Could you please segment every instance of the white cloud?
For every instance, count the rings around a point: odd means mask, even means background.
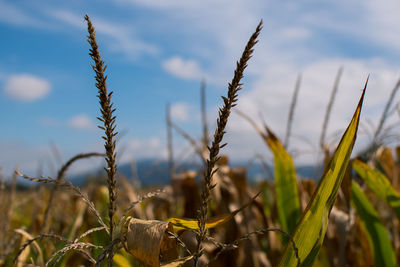
[[[186,122],[190,119],[189,118],[190,107],[188,103],[184,103],[183,102],[179,103],[176,103],[171,106],[171,111],[170,109],[172,120],[177,121]]]
[[[14,25],[20,26],[41,27],[46,27],[49,26],[30,15],[29,15],[21,9],[14,6],[9,3],[6,3],[6,1],[0,1],[0,21],[3,22]]]
[[[162,65],[165,70],[170,73],[176,76],[181,78],[190,80],[201,79],[204,75],[200,67],[196,61],[194,60],[186,60],[181,57],[177,56],[169,58],[169,59],[164,61]]]
[[[107,36],[110,39],[106,43],[113,52],[122,53],[135,60],[140,55],[144,54],[153,55],[159,52],[159,49],[154,45],[141,40],[135,33],[135,25],[128,25],[130,26],[109,22],[96,16],[91,16],[91,20],[93,23],[97,33]],[[65,10],[52,9],[47,11],[48,15],[64,23],[66,23],[77,28],[86,29],[86,22],[84,21],[83,14],[79,15]]]
[[[143,11],[143,16],[134,19],[136,24],[115,22],[108,18],[93,17],[93,21],[99,34],[106,35],[109,47],[130,56],[145,53],[151,54],[157,51],[156,46],[140,40],[136,25],[145,25],[157,41],[168,35],[175,38],[164,38],[169,45],[174,46],[173,53],[180,50],[185,57],[176,56],[168,58],[174,54],[162,54],[167,60],[162,63],[163,68],[170,73],[183,79],[194,80],[203,78],[207,69],[208,83],[227,82],[232,76],[232,72],[246,42],[260,19],[264,18],[264,27],[252,58],[246,71],[243,89],[239,94],[238,108],[257,119],[260,110],[268,125],[283,139],[291,96],[298,73],[303,72],[303,82],[301,87],[293,125],[291,145],[304,151],[311,148],[298,137],[305,137],[317,148],[323,117],[337,69],[344,65],[344,73],[329,125],[328,136],[332,136],[335,131],[346,127],[354,109],[367,75],[372,73],[365,101],[362,124],[367,116],[376,122],[391,89],[396,81],[399,68],[397,61],[400,38],[400,18],[397,13],[399,2],[391,0],[384,3],[371,0],[351,2],[342,0],[325,1],[323,5],[315,5],[315,1],[288,2],[284,1],[254,1],[250,4],[244,1],[228,0],[218,1],[206,0],[201,2],[178,0],[165,1],[149,0],[113,0],[119,3],[130,2],[134,8]],[[229,123],[227,151],[231,151],[234,156],[247,159],[256,152],[264,153],[268,151],[250,125],[233,114]],[[137,156],[162,154],[165,149],[154,139],[135,139],[129,144]],[[83,30],[85,26],[82,16],[63,10],[52,10],[48,13],[56,20]],[[177,119],[187,120],[185,108],[177,106]],[[26,23],[30,21],[17,14],[14,19]],[[304,161],[307,155],[301,157],[296,160]],[[372,58],[379,55],[382,60]],[[12,15],[4,19],[12,20]],[[0,5],[0,21],[2,12]],[[159,35],[163,30],[165,35]]]
[[[398,26],[400,19],[396,11],[400,8],[399,2],[394,0],[385,1],[384,3],[372,0],[364,1],[335,1],[330,3],[324,8],[317,10],[311,9],[307,11],[303,9],[300,13],[301,23],[305,23],[309,27],[317,28],[326,31],[330,30],[335,32],[343,37],[349,38],[357,41],[375,45],[382,46],[387,49],[400,50],[397,44],[400,40],[400,30]]]
[[[324,5],[315,5],[316,1],[299,1],[295,2],[281,1],[252,1],[252,5],[244,1],[215,1],[207,0],[202,2],[177,0],[168,1],[146,0],[114,0],[124,7],[130,5],[135,9],[140,8],[158,15],[153,21],[152,28],[160,28],[165,31],[172,28],[175,37],[179,33],[180,43],[186,44],[179,49],[184,49],[185,55],[194,56],[202,62],[207,62],[207,73],[213,77],[208,77],[209,82],[221,84],[229,80],[236,61],[239,57],[245,43],[260,19],[264,19],[264,28],[260,36],[260,41],[255,50],[255,55],[249,64],[248,73],[257,73],[259,66],[263,67],[267,64],[272,65],[283,63],[289,63],[299,66],[303,66],[323,57],[328,53],[336,53],[336,56],[349,55],[353,50],[356,57],[363,53],[362,57],[370,57],[398,52],[400,39],[400,18],[396,12],[400,5],[398,1],[390,0],[383,3],[372,0],[351,2],[342,0],[330,1],[324,1]],[[393,62],[397,61],[398,56],[387,58]]]
[[[191,6],[196,5],[196,2],[192,1],[190,2],[183,0],[160,1],[154,0],[116,0],[116,2],[137,4],[153,8],[161,9],[170,8],[177,8],[190,5]]]
[[[33,12],[25,7],[17,6],[9,4],[4,1],[0,1],[0,22],[6,23],[19,26],[35,27],[35,28],[56,30],[65,29],[65,25],[61,25],[54,23],[53,19],[80,29],[85,30],[87,26],[84,20],[84,13],[77,14],[64,9],[51,8],[45,9],[41,8],[38,12]],[[140,39],[135,32],[134,25],[129,25],[112,23],[92,15],[91,19],[95,27],[97,32],[106,36],[110,39],[105,41],[112,51],[124,54],[125,55],[132,59],[137,59],[137,57],[143,54],[153,55],[158,53],[159,49],[154,45],[146,42]],[[47,17],[39,16],[43,14],[47,15]]]
[[[167,153],[165,148],[158,137],[151,137],[147,138],[133,138],[129,140],[126,146],[127,150],[123,154],[130,158],[132,154],[136,158],[166,158]],[[122,163],[125,159],[121,159]]]
[[[281,32],[281,40],[289,41],[293,41],[302,40],[309,38],[311,36],[311,32],[309,29],[302,27],[304,28],[298,27],[287,27],[289,28],[284,28]]]
[[[327,142],[336,144],[350,121],[355,109],[368,74],[371,74],[364,102],[361,120],[361,124],[367,125],[367,120],[371,120],[376,125],[383,111],[383,105],[387,100],[393,87],[397,81],[399,73],[396,69],[380,60],[325,59],[315,62],[304,67],[302,74],[302,81],[295,111],[292,129],[292,137],[290,141],[290,148],[294,148],[300,153],[296,158],[296,163],[312,163],[316,162],[319,140],[324,116],[331,92],[336,73],[340,66],[344,66],[344,72],[339,87],[331,115],[327,135]],[[288,65],[275,68],[265,68],[264,73],[251,88],[242,91],[238,101],[238,109],[244,112],[261,124],[260,113],[270,128],[283,140],[285,136],[287,117],[297,75],[296,68]],[[232,155],[245,159],[250,157],[257,152],[262,154],[269,153],[267,147],[262,142],[248,122],[233,113],[227,134],[229,144],[227,150]],[[356,151],[362,149],[367,143],[370,138],[361,129],[356,144]],[[392,122],[398,121],[397,117],[391,117]],[[399,95],[394,101],[398,101]]]
[[[20,75],[15,75],[8,77],[4,87],[4,93],[10,97],[16,100],[25,101],[32,101],[40,99],[44,97],[49,93],[51,89],[51,85],[47,80],[28,74],[18,74]]]
[[[77,115],[68,120],[68,125],[73,128],[77,129],[86,130],[91,130],[95,129],[96,126],[92,119],[88,116],[84,114],[79,114],[81,115]]]

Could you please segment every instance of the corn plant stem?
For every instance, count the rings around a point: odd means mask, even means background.
[[[358,156],[363,158],[366,159],[370,158],[371,156],[382,143],[382,139],[388,140],[390,136],[386,135],[391,129],[391,127],[387,128],[385,132],[381,135],[382,130],[384,130],[384,125],[387,119],[392,113],[393,109],[391,111],[390,107],[392,106],[394,98],[397,92],[400,88],[400,79],[399,79],[392,90],[389,98],[385,105],[384,110],[381,117],[377,127],[374,132],[371,143],[370,144],[367,148],[362,151],[358,153]],[[372,123],[371,122],[371,127],[374,127]]]
[[[113,218],[116,208],[116,170],[117,172],[115,147],[116,145],[115,136],[117,135],[115,122],[116,118],[113,114],[115,110],[111,101],[112,96],[112,92],[108,93],[106,82],[107,76],[104,74],[106,67],[100,56],[100,55],[95,35],[95,30],[88,15],[86,15],[85,19],[88,25],[88,41],[91,47],[89,54],[95,63],[92,67],[95,72],[96,86],[98,89],[98,96],[100,104],[101,117],[97,117],[103,124],[103,126],[97,126],[105,132],[105,136],[103,136],[105,143],[106,159],[107,165],[105,169],[108,175],[107,181],[109,194],[109,207],[108,211],[110,228],[110,245],[114,239],[114,222]],[[108,255],[108,266],[113,266],[113,257],[114,253],[112,249]]]
[[[206,109],[206,91],[205,93],[206,86],[206,82],[203,78],[201,85],[200,91],[201,97],[201,114],[203,133],[203,142],[202,150],[205,151],[207,150],[209,141],[208,127]]]
[[[57,146],[52,140],[50,143],[50,147],[55,160],[56,160],[57,163],[60,167],[63,163],[62,157],[60,151]]]
[[[378,125],[374,134],[373,139],[374,144],[378,143],[377,142],[377,139],[383,128],[385,122],[388,116],[389,112],[389,110],[393,102],[395,96],[400,87],[400,78],[392,90],[389,98],[386,104],[383,112]]]
[[[295,90],[294,90],[290,107],[289,112],[287,124],[285,140],[284,141],[284,146],[287,150],[288,149],[290,136],[291,134],[291,130],[293,122],[294,112],[296,105],[299,91],[301,83],[301,74],[299,74],[297,78],[295,86]]]
[[[320,147],[323,151],[324,150],[325,144],[325,138],[328,125],[331,112],[334,103],[338,88],[341,77],[343,72],[343,68],[341,66],[338,71],[335,79],[333,88],[330,97],[328,105],[326,110],[322,128],[320,139]]]
[[[167,143],[168,159],[168,163],[170,179],[173,179],[174,171],[175,173],[174,164],[173,145],[172,126],[171,118],[170,113],[170,104],[167,104],[166,109],[166,119],[167,139]]]
[[[206,166],[204,174],[204,181],[201,196],[202,202],[198,211],[197,222],[198,220],[199,231],[197,237],[197,246],[194,255],[194,265],[197,266],[198,260],[202,253],[202,242],[204,241],[207,234],[207,230],[205,226],[207,218],[208,208],[208,203],[210,199],[211,191],[215,186],[212,180],[213,175],[216,171],[214,168],[219,158],[219,151],[227,144],[221,144],[225,132],[225,128],[232,108],[236,106],[237,98],[237,94],[242,85],[240,82],[243,76],[244,71],[247,66],[247,62],[251,57],[254,45],[258,42],[257,39],[262,27],[262,22],[261,20],[255,31],[249,40],[239,61],[237,64],[233,79],[228,85],[228,92],[227,97],[222,97],[224,102],[223,107],[219,109],[219,117],[217,120],[217,127],[214,134],[214,138],[211,145],[209,148],[209,156],[206,162]]]
[[[205,160],[204,154],[201,149],[197,144],[196,140],[194,139],[186,132],[180,127],[176,124],[174,122],[170,121],[170,126],[174,129],[175,129],[177,133],[178,133],[187,140],[194,149],[201,159],[201,160],[205,162],[206,158]]]

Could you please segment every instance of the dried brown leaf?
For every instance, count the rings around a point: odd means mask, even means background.
[[[160,266],[160,261],[170,261],[177,258],[177,249],[175,240],[170,238],[166,231],[173,232],[173,228],[171,223],[154,220],[142,220],[130,217],[127,221],[124,236],[126,241],[125,244],[125,249],[139,261],[148,266]]]

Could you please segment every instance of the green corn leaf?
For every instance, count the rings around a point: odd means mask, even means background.
[[[317,187],[303,214],[301,219],[296,228],[293,235],[293,239],[298,249],[298,253],[300,260],[302,266],[311,266],[318,254],[324,239],[328,223],[328,218],[332,207],[334,203],[350,158],[356,138],[362,104],[368,80],[367,80],[361,97],[353,117],[340,142]],[[280,262],[279,266],[297,266],[297,260],[293,246],[289,243],[286,247]]]
[[[380,266],[384,267],[389,266],[397,266],[395,261],[395,255],[391,243],[389,236],[384,226],[381,222],[376,211],[370,203],[358,184],[353,181],[351,187],[352,191],[351,204],[355,209],[358,215],[361,219],[361,223],[363,227],[366,231],[370,247],[372,250],[374,258],[375,266]]]
[[[273,153],[274,159],[274,174],[276,198],[279,221],[283,230],[290,233],[294,231],[295,227],[301,216],[301,208],[295,168],[292,157],[290,155],[285,149],[281,142],[269,128],[265,124],[264,126],[266,133],[248,116],[241,112],[236,112],[242,117],[248,121],[256,130]]]
[[[361,161],[356,159],[353,163],[353,169],[357,172],[367,185],[377,196],[383,200],[393,209],[397,216],[400,220],[400,196],[398,192],[394,189],[386,176],[380,172],[374,169],[365,163]]]
[[[301,216],[301,209],[295,168],[292,157],[290,155],[286,150],[278,138],[273,134],[271,130],[266,127],[268,135],[265,139],[274,156],[274,174],[276,198],[279,221],[283,230],[292,234]]]

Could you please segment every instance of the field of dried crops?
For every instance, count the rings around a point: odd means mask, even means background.
[[[352,118],[337,147],[325,146],[323,129],[320,143],[325,155],[322,178],[316,182],[312,179],[298,179],[293,159],[286,149],[298,90],[296,86],[288,122],[287,136],[281,140],[266,125],[260,126],[245,114],[241,114],[257,131],[273,155],[274,180],[266,180],[250,186],[245,167],[230,167],[228,157],[221,155],[220,149],[224,147],[223,139],[228,118],[240,98],[241,80],[262,28],[262,21],[249,40],[239,61],[220,110],[215,131],[210,139],[205,126],[203,142],[199,145],[187,135],[202,161],[203,167],[195,171],[176,172],[170,162],[171,185],[155,188],[142,188],[135,183],[136,177],[125,177],[117,171],[115,146],[117,133],[111,92],[107,91],[105,68],[98,49],[94,28],[87,15],[88,37],[101,110],[99,118],[103,134],[105,153],[78,154],[61,167],[56,177],[30,177],[18,171],[8,181],[1,177],[0,206],[0,264],[6,266],[233,266],[394,266],[400,261],[400,233],[399,229],[400,211],[400,148],[393,150],[382,145],[381,132],[387,113],[386,108],[370,147],[355,158],[351,157],[357,134],[364,96],[367,91],[367,81]],[[103,186],[93,181],[79,188],[69,182],[67,172],[80,158],[105,157],[107,178]],[[17,178],[38,182],[37,186],[29,189],[17,190]],[[327,108],[325,120],[327,124],[332,103]],[[397,84],[388,103],[388,108],[399,86]],[[178,127],[168,119],[169,129]]]

